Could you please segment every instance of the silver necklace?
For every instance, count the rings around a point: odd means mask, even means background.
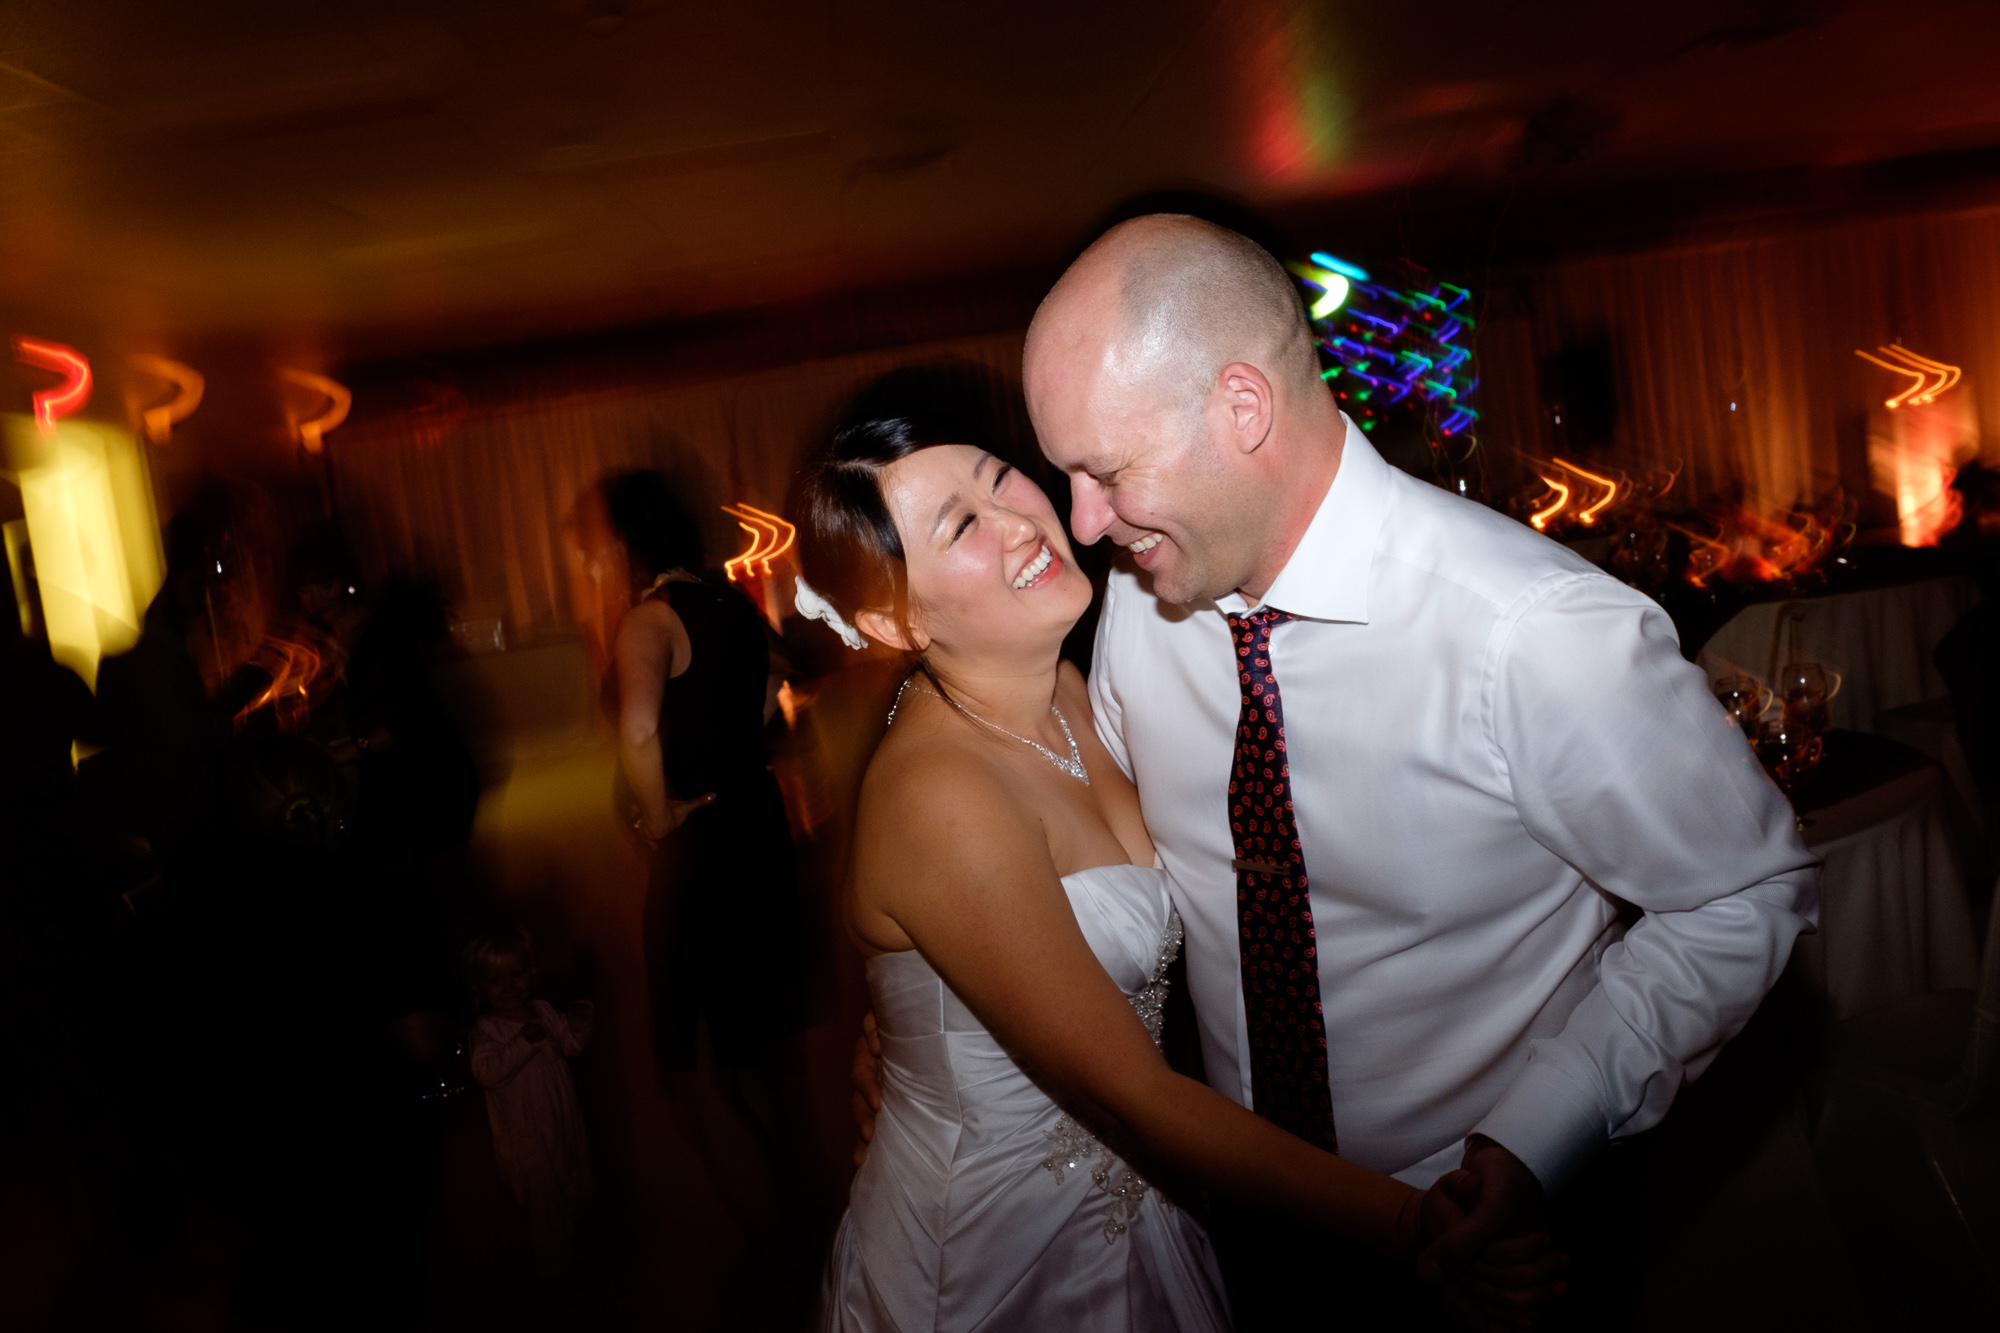
[[[1051,702],[1050,709],[1058,721],[1070,749],[1067,759],[1040,743],[1002,728],[967,709],[955,700],[917,685],[918,692],[937,697],[950,704],[971,720],[1001,735],[1027,745],[1043,754],[1060,772],[1089,786],[1090,780],[1078,746],[1064,716],[1055,704]],[[904,681],[888,714],[888,722],[892,725],[905,692],[913,687],[914,676]]]

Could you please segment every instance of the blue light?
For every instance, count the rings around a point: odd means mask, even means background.
[[[1322,252],[1313,252],[1310,257],[1313,263],[1357,282],[1367,282],[1370,278],[1368,272],[1358,266]]]

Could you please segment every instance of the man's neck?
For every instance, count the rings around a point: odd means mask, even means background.
[[[1330,424],[1314,421],[1307,429],[1322,438],[1301,440],[1288,459],[1286,474],[1278,492],[1279,502],[1271,532],[1272,539],[1251,578],[1244,581],[1236,591],[1253,605],[1260,603],[1290,561],[1318,513],[1338,473],[1344,452],[1346,423],[1330,402],[1327,408]]]

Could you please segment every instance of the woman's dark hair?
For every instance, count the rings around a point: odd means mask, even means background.
[[[961,443],[1002,453],[970,377],[974,368],[949,365],[905,369],[877,380],[852,400],[826,446],[808,463],[801,479],[799,541],[806,579],[850,621],[858,610],[889,609],[908,636],[911,610],[904,548],[880,487],[884,469],[923,449]]]
[[[705,566],[701,527],[674,486],[660,471],[636,469],[617,472],[599,482],[600,495],[609,519],[636,566],[641,567],[648,576],[657,576],[677,568],[698,574]]]

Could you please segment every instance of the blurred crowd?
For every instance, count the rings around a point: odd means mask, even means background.
[[[144,1286],[181,1267],[203,1219],[219,1218],[232,1238],[227,1317],[247,1328],[401,1328],[421,1319],[443,1154],[467,1107],[483,1100],[493,1159],[546,1286],[571,1279],[593,1196],[590,1139],[567,1066],[591,1041],[592,1007],[573,982],[554,1005],[536,971],[536,942],[485,887],[467,854],[483,792],[500,780],[462,700],[444,697],[437,667],[458,656],[445,589],[419,571],[364,574],[331,522],[301,523],[281,542],[241,487],[209,481],[178,505],[166,530],[167,570],[134,648],[100,662],[94,690],[51,656],[30,615],[0,607],[0,1003],[22,1035],[0,1096],[10,1176],[48,1172],[97,1230],[86,1279],[107,1289]],[[578,501],[572,557],[615,565],[641,615],[617,616],[618,657],[602,663],[604,733],[619,735],[620,781],[604,792],[654,865],[643,943],[658,1073],[725,1206],[735,1209],[744,1173],[708,1151],[716,1133],[680,1086],[701,1065],[721,1087],[720,1112],[765,1155],[756,1180],[786,1206],[739,1220],[788,1271],[811,1272],[819,1244],[786,1194],[819,1182],[796,1084],[808,934],[788,820],[766,740],[788,669],[780,641],[750,600],[708,565],[685,509],[657,473],[611,477]],[[624,631],[672,620],[667,656],[636,654]],[[681,829],[658,822],[670,794]]]

